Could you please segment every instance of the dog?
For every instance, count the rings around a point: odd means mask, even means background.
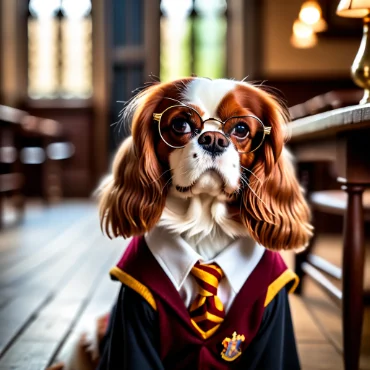
[[[122,143],[115,157],[112,174],[101,187],[100,212],[102,228],[109,237],[134,237],[119,263],[111,271],[112,278],[121,281],[122,288],[110,316],[109,324],[101,351],[98,369],[231,369],[300,369],[287,297],[297,284],[297,277],[285,265],[278,252],[282,250],[303,250],[312,236],[309,208],[295,174],[292,157],[284,146],[288,136],[288,110],[267,88],[242,81],[191,77],[163,83],[155,83],[145,88],[128,102],[122,114],[122,124],[131,128],[131,135]]]

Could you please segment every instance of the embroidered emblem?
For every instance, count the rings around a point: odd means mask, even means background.
[[[231,339],[227,337],[223,340],[222,344],[224,347],[223,351],[221,353],[221,357],[226,361],[233,361],[240,356],[242,352],[240,348],[241,344],[245,339],[245,335],[239,335],[235,332],[234,332]]]

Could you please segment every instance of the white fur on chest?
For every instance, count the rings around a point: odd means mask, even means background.
[[[185,241],[193,248],[206,260],[210,260],[218,254],[229,245],[232,241],[238,237],[249,235],[247,231],[243,225],[229,218],[225,202],[217,199],[216,197],[204,195],[198,195],[186,200],[171,195],[171,190],[167,200],[166,205],[158,225],[162,226],[182,236]]]

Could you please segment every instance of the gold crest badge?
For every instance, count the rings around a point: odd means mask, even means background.
[[[224,348],[221,353],[221,357],[226,361],[233,361],[240,356],[242,352],[240,348],[241,344],[245,339],[245,335],[239,335],[235,332],[234,332],[231,338],[226,337],[222,342],[222,344]]]

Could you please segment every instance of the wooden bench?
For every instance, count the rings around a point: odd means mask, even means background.
[[[19,157],[20,145],[19,140],[20,130],[21,132],[20,122],[26,114],[26,112],[0,105],[0,228],[2,227],[4,218],[5,198],[10,194],[13,198],[15,207],[18,211],[18,220],[21,220],[23,216],[24,206],[24,196],[23,192],[24,178],[24,173],[22,164]]]
[[[0,106],[0,228],[3,223],[5,197],[11,196],[19,215],[18,219],[22,220],[25,196],[41,196],[48,203],[63,196],[63,186],[62,179],[63,161],[73,156],[74,148],[65,135],[59,122],[49,119],[32,116],[26,112],[6,106]]]
[[[60,123],[54,120],[28,115],[21,120],[22,134],[20,138],[21,144],[21,160],[24,165],[24,169],[27,175],[26,180],[29,191],[26,195],[40,195],[48,203],[63,197],[62,170],[62,162],[67,159],[72,157],[74,152],[74,148],[64,133]],[[35,173],[39,175],[35,177]]]

